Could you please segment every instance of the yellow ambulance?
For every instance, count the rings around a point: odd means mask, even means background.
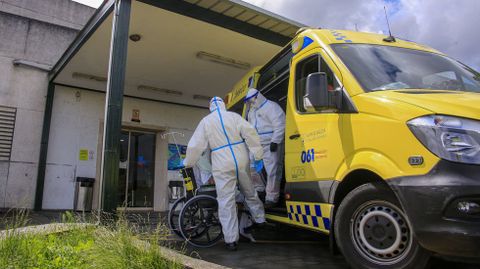
[[[467,66],[431,48],[398,38],[375,34],[323,29],[307,29],[302,31],[272,59],[262,67],[254,69],[240,81],[226,98],[228,109],[245,114],[243,99],[249,87],[255,87],[270,100],[277,102],[286,111],[285,157],[283,200],[282,205],[267,212],[267,219],[329,234],[332,243],[337,245],[353,268],[424,268],[432,254],[465,259],[480,257],[480,74]]]

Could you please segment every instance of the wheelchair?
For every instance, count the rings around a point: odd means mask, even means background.
[[[210,247],[214,245],[223,238],[222,229],[218,215],[218,204],[216,198],[216,191],[214,185],[209,185],[198,187],[196,183],[194,174],[192,168],[183,168],[180,171],[184,180],[186,195],[175,201],[168,215],[168,223],[171,230],[177,235],[185,239],[187,243],[196,247]]]

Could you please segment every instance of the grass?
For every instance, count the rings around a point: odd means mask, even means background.
[[[144,231],[143,226],[129,223],[123,215],[118,220],[109,222],[109,224],[100,226],[94,225],[79,226],[74,224],[72,230],[47,234],[35,233],[20,233],[9,230],[4,237],[0,239],[0,268],[11,269],[37,268],[42,269],[47,268],[51,269],[58,268],[66,269],[75,268],[135,269],[140,268],[184,268],[181,264],[165,259],[158,245],[168,237],[168,229],[161,225],[152,231]],[[7,229],[22,227],[28,224],[28,214],[21,211],[12,218],[3,221]],[[63,222],[78,223],[77,219],[70,213],[66,213],[63,218]]]

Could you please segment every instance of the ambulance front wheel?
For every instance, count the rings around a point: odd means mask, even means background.
[[[353,268],[362,269],[390,269],[413,268],[417,269],[426,268],[430,254],[420,246],[414,236],[410,225],[394,193],[387,187],[379,183],[369,183],[357,187],[346,196],[338,208],[335,220],[335,238],[340,249],[344,256]]]

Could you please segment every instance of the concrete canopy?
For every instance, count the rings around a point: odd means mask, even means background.
[[[141,38],[137,43],[129,39],[125,85],[125,95],[179,104],[206,107],[209,102],[197,96],[224,96],[241,77],[252,67],[264,64],[288,42],[302,25],[259,9],[240,1],[216,0],[194,0],[178,1],[143,0],[132,2],[131,17],[129,35],[138,34]],[[106,1],[100,8],[77,39],[52,70],[51,77],[54,83],[105,92],[107,76],[112,25],[112,13],[114,1]],[[210,56],[202,57],[202,52],[229,61],[233,60],[241,65],[236,67],[212,61]]]

